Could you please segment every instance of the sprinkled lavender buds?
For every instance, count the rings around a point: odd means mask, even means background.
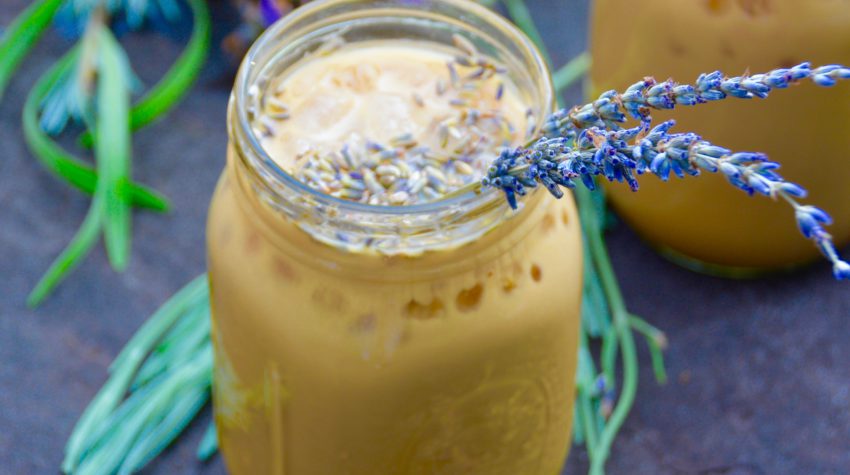
[[[373,205],[400,206],[430,201],[475,190],[481,186],[502,189],[509,205],[516,210],[519,198],[540,184],[558,199],[579,181],[589,189],[595,189],[595,178],[600,175],[612,182],[623,182],[636,192],[640,174],[651,173],[666,181],[671,176],[696,176],[704,171],[723,174],[729,183],[750,195],[758,194],[785,201],[793,208],[799,228],[831,262],[837,279],[850,279],[850,265],[838,256],[830,235],[824,229],[832,220],[822,209],[798,203],[807,191],[776,173],[779,165],[760,153],[736,153],[702,139],[696,133],[672,133],[673,120],[653,127],[650,111],[695,105],[730,98],[765,98],[775,89],[787,88],[806,79],[826,88],[850,77],[850,68],[833,64],[813,69],[808,63],[767,73],[729,78],[718,72],[700,75],[694,85],[681,85],[669,80],[660,83],[649,77],[629,87],[623,94],[611,90],[592,103],[555,112],[543,123],[542,137],[534,138],[534,128],[524,134],[529,140],[524,147],[506,148],[517,139],[516,129],[498,105],[504,103],[505,85],[502,67],[480,54],[470,41],[457,35],[454,40],[456,52],[446,63],[445,77],[437,78],[430,100],[441,102],[447,113],[432,121],[428,134],[402,133],[382,143],[356,138],[346,143],[339,152],[325,153],[311,147],[298,154],[292,173],[308,185],[331,196]],[[266,98],[253,89],[250,93],[258,135],[274,136],[281,123],[291,119],[290,107],[273,95]],[[321,56],[344,46],[342,35],[336,35],[315,53]],[[428,106],[422,96],[413,91],[408,100],[414,109]],[[622,127],[630,118],[639,120],[635,128]],[[535,123],[531,109],[525,116],[529,126]],[[368,81],[369,73],[355,69],[355,78],[361,75]]]
[[[463,187],[477,184],[502,148],[525,138],[510,119],[524,119],[516,114],[506,114],[504,68],[479,52],[471,41],[456,34],[454,38],[455,52],[446,58],[444,76],[436,78],[434,93],[427,105],[422,95],[414,91],[409,97],[411,110],[426,108],[440,111],[425,131],[402,133],[381,142],[357,136],[348,139],[338,152],[310,146],[296,156],[290,172],[309,186],[335,197],[373,205],[398,206],[431,201]],[[258,87],[251,96],[254,110],[258,111],[253,120],[256,134],[265,138],[274,137],[294,112],[274,93],[261,94]],[[333,48],[343,47],[342,35],[334,35]],[[325,41],[315,54],[324,55],[331,41]],[[282,82],[277,89],[286,89]]]

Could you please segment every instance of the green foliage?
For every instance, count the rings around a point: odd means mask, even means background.
[[[132,473],[138,471],[173,441],[194,418],[208,400],[212,375],[212,348],[210,339],[209,291],[205,274],[195,279],[170,299],[146,321],[112,363],[108,380],[89,405],[75,426],[67,444],[62,469],[65,473],[82,474]],[[206,436],[202,445],[203,454],[214,450],[215,443]]]
[[[7,29],[0,41],[0,99],[1,101],[7,84],[20,64],[41,36],[51,21],[64,0],[39,0],[32,3],[25,11],[21,13]]]
[[[209,390],[212,371],[205,358],[211,351],[209,328],[209,293],[202,276],[168,300],[129,342],[110,368],[110,378],[78,422],[68,444],[63,469],[69,473],[80,467],[92,467],[95,463],[114,471],[119,466],[122,474],[140,468],[178,435],[196,413]],[[591,474],[602,474],[612,444],[633,403],[637,384],[637,366],[634,331],[644,336],[650,349],[657,378],[662,383],[665,379],[662,351],[666,343],[663,333],[643,320],[627,312],[604,242],[605,204],[601,194],[578,189],[576,193],[585,241],[585,278],[576,389],[574,428],[575,442],[585,446],[591,461]],[[554,73],[556,88],[561,91],[583,77],[591,61],[585,52]],[[506,6],[519,26],[539,40],[529,12],[522,0],[506,0]],[[215,426],[210,424],[198,449],[198,459],[207,460],[217,449]],[[618,354],[622,361],[622,388],[616,405],[612,407]],[[591,349],[593,339],[602,343],[598,370]]]
[[[209,13],[204,0],[187,0],[194,17],[194,28],[191,36],[183,52],[161,79],[133,106],[130,117],[130,126],[134,131],[150,124],[166,114],[185,97],[196,80],[203,66],[209,49],[211,26]],[[87,130],[80,138],[80,143],[85,147],[91,147],[93,143],[93,135]]]
[[[576,398],[574,422],[574,438],[576,443],[585,445],[590,461],[590,475],[602,475],[615,438],[632,407],[637,387],[638,365],[633,331],[637,330],[644,335],[649,346],[657,379],[662,384],[665,380],[662,353],[664,338],[662,333],[644,321],[628,313],[604,241],[604,221],[606,217],[602,193],[593,193],[578,186],[575,191],[585,243],[585,276],[579,356],[576,378]],[[504,4],[515,23],[533,40],[549,59],[543,42],[524,0],[504,0]],[[585,52],[553,75],[559,92],[583,75],[590,65],[590,59]],[[597,371],[590,348],[590,342],[595,339],[601,340],[600,361],[602,372]],[[615,405],[616,359],[620,353],[622,362],[622,385]]]
[[[108,255],[114,269],[121,271],[127,266],[130,253],[132,207],[140,207],[162,212],[169,209],[168,201],[158,193],[131,181],[132,131],[145,126],[165,114],[183,98],[197,79],[209,49],[210,19],[205,0],[186,0],[193,14],[193,32],[185,50],[160,81],[131,109],[130,100],[136,81],[124,51],[108,27],[107,11],[99,8],[97,2],[78,0],[72,10],[85,20],[85,30],[78,44],[43,75],[28,95],[23,112],[23,127],[27,145],[42,165],[58,177],[92,197],[89,211],[76,235],[35,286],[27,301],[31,307],[41,303],[95,245],[102,230]],[[0,42],[0,94],[20,62],[63,5],[62,1],[43,0],[32,5],[19,16]],[[85,146],[94,144],[95,168],[61,148],[49,135],[62,132],[71,120],[81,121],[87,129],[81,138]],[[108,13],[116,16],[123,13],[136,19],[135,26],[139,26],[152,9],[158,9],[170,19],[177,18],[174,0],[143,0],[131,2],[110,2]],[[133,8],[124,13],[121,8]]]
[[[130,96],[129,87],[122,72],[123,50],[108,29],[101,29],[100,34],[100,42],[101,48],[96,121],[95,123],[97,139],[95,149],[95,154],[99,178],[99,186],[104,186],[105,206],[105,214],[104,233],[107,252],[112,266],[117,270],[122,270],[126,267],[130,249],[130,205],[126,191],[129,180],[131,147],[130,143],[129,112]]]

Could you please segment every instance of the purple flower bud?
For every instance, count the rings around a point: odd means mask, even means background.
[[[791,183],[782,183],[779,187],[780,190],[792,196],[799,198],[805,198],[807,195],[807,191],[798,185]]]
[[[833,267],[833,273],[836,279],[841,280],[850,280],[850,264],[842,260],[835,260]]]
[[[720,162],[719,168],[722,173],[728,177],[733,178],[738,178],[741,173],[738,167],[726,161],[722,161],[724,162]]]
[[[795,214],[798,225],[801,232],[806,238],[811,238],[820,227],[816,220],[809,214],[805,212],[798,209]]]
[[[270,25],[275,22],[281,18],[283,13],[276,4],[275,0],[260,0],[260,11],[264,22],[266,26]]]
[[[815,75],[812,79],[817,85],[825,87],[829,87],[834,86],[837,82],[837,80],[827,75]]]

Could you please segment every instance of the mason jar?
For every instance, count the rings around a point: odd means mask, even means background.
[[[593,62],[590,91],[593,98],[610,89],[621,90],[650,74],[660,80],[671,78],[681,83],[693,83],[700,73],[720,70],[730,76],[757,73],[810,61],[814,66],[850,62],[850,2],[831,0],[595,0],[591,36]],[[703,176],[664,183],[650,176],[643,180],[638,194],[616,185],[607,188],[611,203],[622,218],[650,243],[679,262],[703,270],[734,275],[745,275],[794,266],[813,260],[819,251],[797,231],[792,211],[785,203],[750,197],[727,184],[723,176]],[[847,191],[850,169],[850,84],[827,89],[809,83],[787,90],[775,90],[767,100],[728,100],[691,107],[680,107],[671,113],[653,112],[655,120],[677,119],[677,131],[691,131],[714,143],[738,151],[761,151],[782,164],[781,174],[811,191],[807,201],[830,212],[836,223],[829,229],[840,246],[850,241],[850,196]]]
[[[539,125],[554,105],[549,70],[530,41],[500,16],[465,0],[341,0],[309,3],[270,28],[250,50],[238,74],[229,106],[227,163],[212,200],[208,224],[208,249],[215,357],[214,408],[220,447],[230,474],[554,474],[560,469],[569,448],[578,339],[582,262],[579,221],[571,196],[557,201],[542,192],[531,193],[517,212],[510,210],[500,192],[492,190],[406,206],[376,206],[338,199],[310,188],[282,170],[260,144],[250,121],[249,96],[285,72],[303,55],[320,47],[329,35],[343,35],[347,43],[374,40],[419,40],[447,46],[458,33],[504,65]]]

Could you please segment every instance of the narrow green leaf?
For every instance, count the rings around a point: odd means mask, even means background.
[[[79,229],[68,245],[52,264],[36,285],[27,298],[27,304],[32,307],[38,306],[81,260],[92,248],[97,241],[103,220],[104,200],[104,191],[98,188],[95,192],[86,216]],[[39,86],[43,87],[45,93],[52,81],[59,77],[73,63],[74,55],[72,51],[41,79],[30,96],[37,96],[40,91]]]
[[[130,249],[131,216],[129,203],[124,187],[129,183],[130,163],[130,130],[129,123],[130,93],[122,65],[124,53],[111,32],[105,28],[100,31],[100,48],[99,55],[100,65],[97,92],[96,133],[95,154],[99,178],[106,183],[104,236],[108,256],[114,269],[121,271],[126,267]]]
[[[585,274],[583,289],[582,312],[582,325],[590,336],[594,338],[598,338],[602,336],[607,332],[610,325],[610,315],[609,308],[600,284],[598,274],[594,263],[588,248],[585,244],[583,247]]]
[[[107,381],[91,402],[77,423],[66,447],[66,455],[62,465],[62,470],[66,473],[75,473],[84,455],[93,445],[92,435],[96,436],[110,416],[120,404],[135,373],[136,367],[128,365],[112,373]],[[144,355],[140,355],[141,360]]]
[[[43,131],[39,125],[39,105],[55,83],[73,67],[78,56],[78,49],[75,48],[62,58],[44,75],[40,78],[28,95],[23,110],[22,119],[25,140],[30,150],[46,168],[75,187],[88,194],[92,194],[96,188],[97,176],[92,167],[65,151]],[[131,184],[128,192],[132,203],[136,206],[157,211],[167,211],[169,207],[168,200],[155,191],[138,184]]]
[[[72,270],[78,265],[81,260],[92,248],[98,239],[103,217],[102,195],[96,193],[92,201],[88,212],[81,226],[66,248],[56,259],[38,282],[27,298],[27,303],[31,308],[40,304],[68,274]]]
[[[602,342],[600,360],[600,366],[608,384],[614,384],[616,376],[615,368],[618,349],[617,328],[612,325],[603,337]]]
[[[210,334],[210,315],[208,306],[199,306],[188,311],[168,333],[153,351],[139,371],[132,385],[131,390],[144,384],[160,374],[183,364],[205,344],[209,344]]]
[[[195,278],[172,296],[143,324],[110,365],[110,373],[114,373],[126,365],[138,366],[141,362],[165,336],[183,314],[196,308],[209,305],[209,293],[206,273]]]
[[[162,403],[156,410],[151,430],[138,439],[129,450],[118,471],[120,475],[133,473],[141,469],[176,439],[194,418],[209,399],[212,369],[212,356],[207,360],[202,362],[204,367],[196,369],[195,376],[182,383],[179,392],[169,399],[164,399]],[[211,355],[210,350],[202,353]],[[189,364],[198,364],[196,360]]]
[[[162,78],[132,109],[130,118],[131,130],[137,130],[151,123],[171,110],[188,92],[196,80],[205,62],[209,48],[211,27],[210,17],[206,0],[188,0],[194,19],[193,31],[184,51]],[[93,142],[93,137],[90,132],[86,132],[80,136],[80,144],[89,148]]]
[[[573,435],[573,443],[576,445],[581,445],[585,443],[586,439],[583,415],[580,410],[580,405],[576,403],[573,408],[573,425],[572,429]],[[576,399],[584,396],[583,392],[580,390],[576,390]]]
[[[213,456],[218,449],[217,430],[214,421],[211,421],[197,449],[196,456],[199,461],[206,462]]]
[[[589,53],[585,51],[570,61],[555,72],[552,77],[555,90],[557,94],[561,94],[566,89],[585,76],[591,65],[591,58]]]
[[[551,61],[546,50],[545,44],[534,22],[532,15],[523,0],[504,0],[504,4],[507,10],[509,15],[514,22],[538,47],[548,61],[551,65]]]
[[[9,81],[18,67],[49,25],[64,0],[37,0],[16,17],[12,24],[8,27],[0,41],[0,99],[1,101]]]
[[[581,415],[582,425],[584,432],[584,442],[590,458],[592,458],[595,451],[595,447],[597,442],[599,429],[598,424],[598,411],[594,411],[594,406],[589,396],[585,393],[577,397],[575,403],[578,407]]]
[[[98,428],[102,427],[120,404],[138,370],[155,346],[191,305],[204,304],[209,301],[206,275],[197,278],[175,294],[150,317],[134,335],[110,366],[110,377],[83,413],[74,428],[66,446],[62,469],[66,474],[75,470],[85,454],[101,436]],[[133,394],[138,397],[145,387]]]
[[[203,377],[211,373],[212,362],[211,347],[207,351],[201,352],[191,361],[172,374],[163,375],[161,382],[152,391],[141,398],[134,394],[127,400],[127,404],[138,404],[138,409],[124,416],[117,418],[117,412],[104,423],[108,429],[102,432],[103,436],[93,441],[88,452],[84,456],[74,473],[80,475],[91,475],[109,473],[115,473],[133,446],[152,424],[158,420],[157,415],[166,414],[182,389],[186,387],[193,387],[196,382],[203,383]]]
[[[636,315],[631,315],[629,319],[631,326],[645,337],[650,353],[654,373],[656,380],[659,384],[665,384],[667,380],[667,375],[663,357],[663,352],[666,348],[667,344],[667,339],[663,332]]]

